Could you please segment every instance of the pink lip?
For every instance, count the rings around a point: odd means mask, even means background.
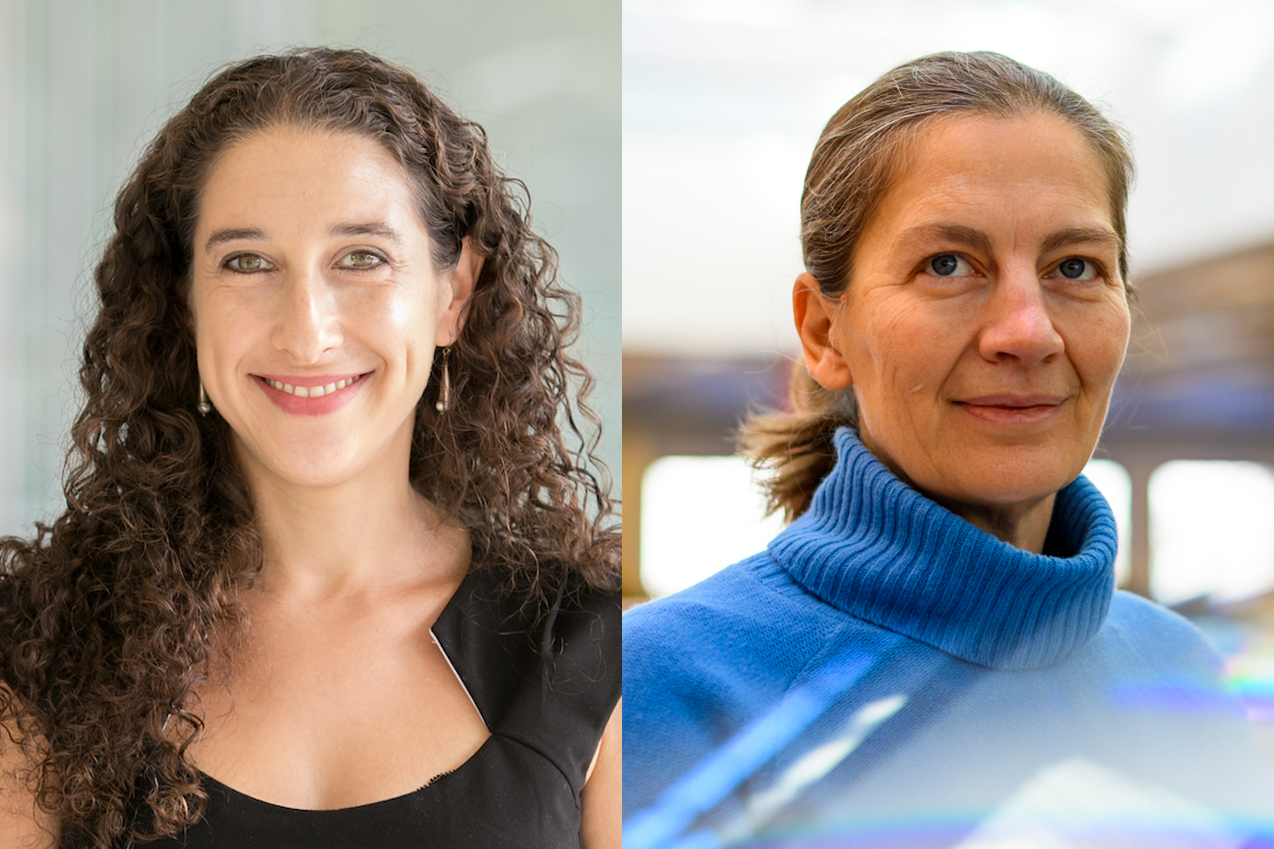
[[[310,387],[323,385],[357,377],[364,373],[355,373],[305,376],[299,375],[258,374],[253,376],[296,386]]]
[[[340,409],[352,399],[366,382],[372,372],[334,375],[254,375],[257,383],[272,402],[286,413],[304,416],[318,416],[332,413]],[[267,380],[308,388],[360,377],[354,382],[337,391],[318,398],[301,398],[273,387]]]
[[[1025,395],[1002,394],[982,396],[954,402],[958,407],[976,418],[996,424],[1018,424],[1025,425],[1042,423],[1051,419],[1061,408],[1067,399],[1065,396]]]

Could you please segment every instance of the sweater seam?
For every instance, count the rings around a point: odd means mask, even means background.
[[[1180,686],[1180,684],[1162,671],[1159,664],[1146,655],[1138,645],[1125,634],[1125,629],[1122,623],[1111,621],[1112,628],[1120,641],[1127,648],[1146,666],[1151,669],[1156,679],[1169,687],[1175,692],[1179,692],[1189,697],[1189,701],[1195,709],[1208,709],[1212,707],[1206,701],[1196,697],[1187,689]],[[1225,697],[1223,701],[1230,702],[1232,697],[1219,680],[1219,670],[1209,669],[1208,673],[1214,677],[1219,685],[1217,692]]]

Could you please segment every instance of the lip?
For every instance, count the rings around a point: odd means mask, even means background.
[[[960,409],[974,417],[991,423],[1010,425],[1028,425],[1045,423],[1053,418],[1067,401],[1067,396],[996,394],[960,400],[952,402]]]
[[[303,416],[320,416],[336,412],[352,400],[371,376],[373,372],[315,375],[256,374],[251,375],[270,401],[286,413]],[[301,398],[270,385],[270,380],[298,387],[309,387],[323,386],[345,380],[355,381],[343,388],[316,398]]]

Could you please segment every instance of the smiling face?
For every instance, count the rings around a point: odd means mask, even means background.
[[[232,428],[237,452],[251,481],[260,482],[264,476],[304,485],[331,485],[373,468],[406,478],[415,408],[428,382],[435,346],[451,344],[460,330],[463,309],[481,265],[465,244],[455,270],[439,272],[433,265],[430,242],[403,167],[382,146],[362,136],[283,126],[260,131],[224,150],[213,165],[202,194],[194,240],[190,298],[200,377],[216,410]]]
[[[969,519],[988,510],[1028,511],[1043,504],[1045,530],[1052,495],[1079,474],[1095,447],[1128,340],[1130,319],[1104,170],[1098,156],[1078,130],[1054,115],[1033,114],[1022,117],[965,116],[936,122],[914,142],[906,163],[864,232],[853,254],[853,275],[839,303],[822,298],[808,274],[798,280],[793,300],[811,374],[828,389],[854,389],[864,443],[907,482]]]

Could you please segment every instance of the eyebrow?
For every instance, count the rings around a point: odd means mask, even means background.
[[[331,235],[352,236],[359,236],[364,235],[377,236],[388,240],[400,246],[403,240],[399,232],[383,222],[368,222],[366,223],[351,223],[336,225],[330,231]]]
[[[228,228],[215,231],[209,237],[205,244],[204,249],[206,253],[212,253],[215,248],[224,243],[239,240],[262,240],[267,237],[265,231],[255,228]]]
[[[1046,253],[1074,244],[1087,243],[1097,243],[1107,247],[1118,249],[1121,241],[1114,231],[1106,228],[1085,228],[1081,227],[1064,229],[1049,235],[1041,245],[1041,252]]]
[[[987,254],[993,253],[991,238],[984,232],[966,225],[950,223],[921,224],[903,231],[896,239],[896,243],[918,238],[936,241],[946,241],[964,245]],[[1047,236],[1040,245],[1040,253],[1047,253],[1073,244],[1097,243],[1114,248],[1119,248],[1120,240],[1113,230],[1102,228],[1075,227],[1062,229]]]
[[[989,236],[984,232],[970,226],[951,223],[935,223],[921,225],[902,231],[895,240],[895,244],[919,239],[934,241],[954,242],[974,249],[985,254],[992,254],[992,244]]]
[[[332,227],[329,233],[335,236],[377,236],[388,240],[401,247],[403,241],[399,232],[383,222],[360,222],[340,224]],[[264,240],[268,238],[267,232],[258,228],[225,228],[211,233],[204,246],[205,253],[212,253],[214,249],[225,243],[240,240]]]

